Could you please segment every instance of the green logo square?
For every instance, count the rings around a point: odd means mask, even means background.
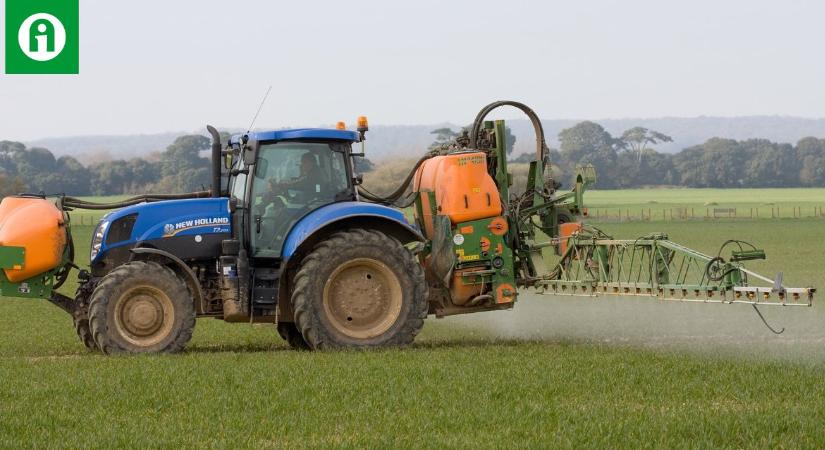
[[[5,74],[79,74],[79,0],[6,0],[5,15]]]

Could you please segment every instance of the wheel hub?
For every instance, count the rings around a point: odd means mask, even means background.
[[[400,315],[402,300],[401,286],[398,278],[391,269],[379,261],[368,258],[358,258],[342,264],[334,270],[325,284],[323,302],[326,315],[330,322],[339,332],[356,339],[368,339],[382,334],[392,326]]]
[[[171,330],[173,321],[173,310],[172,303],[168,296],[161,291],[149,286],[141,286],[125,292],[117,301],[115,315],[115,324],[121,335],[128,341],[136,345],[149,346],[156,344],[165,338]]]

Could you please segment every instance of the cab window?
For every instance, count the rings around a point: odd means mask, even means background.
[[[282,142],[260,146],[257,164],[252,169],[253,184],[252,189],[250,234],[253,257],[280,257],[282,246],[288,232],[299,219],[313,210],[344,198],[351,191],[346,166],[346,146],[342,144],[299,142]]]

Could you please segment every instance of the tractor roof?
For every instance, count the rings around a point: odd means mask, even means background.
[[[248,133],[250,139],[254,139],[260,141],[274,141],[304,139],[333,140],[338,140],[354,142],[358,142],[358,134],[354,131],[333,129],[311,128],[304,128],[300,129],[285,129],[281,130],[252,132]],[[230,139],[230,144],[238,144],[243,134],[235,134]]]

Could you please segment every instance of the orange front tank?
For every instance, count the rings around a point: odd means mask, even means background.
[[[67,240],[67,235],[63,213],[50,201],[38,198],[6,197],[0,204],[0,246],[15,247],[25,247],[24,263],[22,267],[11,269],[4,269],[5,274],[10,282],[20,282],[53,269],[61,263]]]
[[[497,186],[487,171],[486,155],[481,152],[465,152],[434,157],[424,162],[416,173],[414,190],[420,192],[434,192],[438,214],[448,216],[453,224],[501,215],[502,207]],[[423,222],[427,235],[431,236],[432,219],[431,208],[425,203]]]

